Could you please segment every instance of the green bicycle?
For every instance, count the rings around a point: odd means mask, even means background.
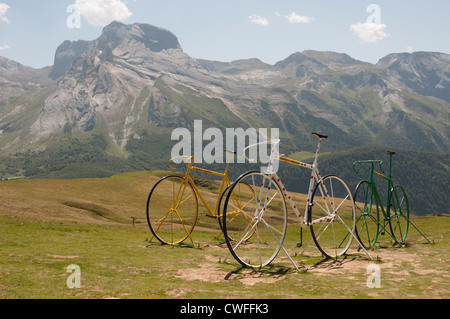
[[[391,173],[392,169],[392,157],[395,153],[388,150],[389,158],[389,172],[387,176],[375,171],[375,164],[379,164],[380,170],[383,174],[382,165],[383,161],[379,160],[367,160],[354,162],[353,167],[354,171],[358,173],[355,168],[357,164],[370,164],[370,175],[369,180],[364,180],[360,181],[356,188],[354,196],[356,215],[356,235],[363,246],[367,249],[373,247],[377,241],[379,234],[389,234],[394,241],[394,245],[403,246],[405,241],[411,224],[430,244],[428,238],[410,221],[410,212],[408,200],[404,188],[400,185],[394,184]],[[387,181],[386,208],[383,205],[374,180],[374,175],[379,177]],[[382,214],[383,222],[380,221],[380,210]]]

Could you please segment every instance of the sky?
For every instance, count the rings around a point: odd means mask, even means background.
[[[115,20],[128,24],[139,22],[165,28],[176,35],[184,51],[192,57],[225,62],[229,62],[240,59],[257,58],[268,64],[274,64],[294,53],[306,50],[331,51],[345,53],[358,60],[373,63],[391,53],[425,51],[450,53],[450,0],[407,0],[329,0],[325,1],[281,0],[112,0],[0,0],[0,55],[35,68],[53,65],[55,50],[65,40],[93,40],[99,37],[104,26]]]

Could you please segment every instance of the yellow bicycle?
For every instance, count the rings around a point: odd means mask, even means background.
[[[148,196],[146,212],[148,225],[154,237],[164,244],[173,245],[179,244],[189,238],[195,247],[191,234],[196,224],[198,217],[198,197],[207,210],[209,216],[218,220],[221,228],[222,216],[219,212],[222,200],[230,187],[231,183],[228,177],[228,170],[230,162],[235,153],[226,151],[228,155],[226,168],[223,173],[213,171],[193,166],[193,156],[180,156],[172,158],[169,162],[169,167],[175,169],[170,165],[175,159],[179,158],[183,159],[186,166],[186,172],[184,176],[175,175],[171,175],[161,178],[153,187]],[[190,175],[192,171],[196,171],[217,176],[222,178],[218,194],[214,208],[212,210]],[[247,194],[251,187],[242,183],[233,188],[233,193],[230,197],[236,207],[245,208],[246,204],[254,200],[246,195],[245,199],[241,197],[241,192]],[[227,213],[236,217],[241,214],[239,210],[235,210]],[[236,221],[241,221],[241,218],[237,218]]]

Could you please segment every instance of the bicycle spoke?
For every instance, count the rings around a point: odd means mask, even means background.
[[[230,206],[236,210],[240,213],[244,215],[247,218],[251,219],[255,216],[250,216],[249,213],[245,212],[242,208],[236,206],[231,203],[229,203],[229,207]]]
[[[235,205],[239,205],[236,203],[241,203],[241,194],[239,190],[239,196],[234,193],[230,196],[232,197],[232,201],[234,204]],[[253,201],[253,198],[250,198],[244,205],[240,205],[240,207],[239,208],[243,210],[243,209]]]
[[[270,224],[269,224],[264,220],[266,219],[262,219],[262,220],[269,230],[270,231],[272,232],[272,230],[277,232],[277,233],[281,235],[282,233],[282,231],[281,231],[275,227]],[[276,236],[272,233],[274,236],[274,237]],[[277,240],[278,242],[278,239]]]
[[[364,222],[363,223],[359,229],[361,230],[357,232],[359,233],[357,234],[361,234],[363,230],[364,229],[365,229],[367,237],[370,243],[371,241],[371,235],[369,231],[368,221],[367,223],[368,218],[372,218],[372,216],[370,216],[360,215],[357,221],[357,222],[362,218],[364,218]]]
[[[260,187],[260,193],[258,198],[257,203],[256,211],[260,211],[260,209],[261,201],[264,189],[264,188],[266,177],[264,176],[262,183]]]
[[[243,233],[244,235],[240,238],[238,243],[233,247],[233,249],[237,249],[247,236],[248,236],[253,232],[255,227],[256,227],[257,223],[253,224],[253,226],[250,222],[245,229]]]
[[[175,204],[175,201],[178,202],[176,206],[173,208],[177,209],[181,204],[181,202],[183,198],[187,185],[188,185],[187,182],[183,182],[180,186],[180,190],[179,188],[178,193],[174,202]],[[183,189],[180,195],[180,192],[181,188],[183,188]],[[183,186],[184,184],[184,188]]]
[[[169,206],[155,194],[153,194],[154,197],[165,206],[170,210],[171,207]]]
[[[255,223],[256,233],[257,242],[259,255],[259,263],[261,266],[263,262],[262,261],[261,244],[261,240],[259,234],[258,228],[257,225],[259,222],[259,220],[258,219]]]
[[[177,205],[177,207],[181,206],[182,204],[192,197],[194,196],[192,195],[189,196],[184,200]]]
[[[188,222],[185,218],[181,217],[182,216],[178,213],[179,212],[175,210],[175,212],[178,217],[178,218],[182,225],[186,233],[186,235],[190,237],[190,232],[186,227],[185,225],[190,225],[192,227],[194,226]]]
[[[399,210],[402,206],[404,202],[405,198],[403,197],[399,204],[398,203],[399,208]],[[401,211],[400,212],[401,214]]]
[[[323,222],[325,223],[320,223],[320,226],[318,230],[317,231],[318,235],[319,234],[316,238],[318,240],[320,240],[321,237],[325,232],[330,225],[331,223],[331,221],[327,223]],[[323,227],[323,231],[322,229]]]
[[[226,213],[226,215],[225,217],[232,215],[232,217],[227,218],[229,226],[231,224],[232,224],[239,229],[241,229],[241,224],[240,213],[236,213],[234,212],[232,213]],[[251,221],[252,219],[244,215],[244,222],[246,227],[244,231],[245,232],[251,223]],[[244,233],[244,234],[242,238],[244,238],[244,239],[251,235],[251,233]],[[237,225],[233,222],[237,219]]]
[[[344,203],[344,201],[345,203],[347,199],[348,201],[349,195],[347,195],[343,200],[334,211],[333,213],[334,213],[339,210],[339,209]],[[333,201],[334,202],[335,202],[334,198]]]
[[[327,215],[331,215],[329,212],[328,207],[324,208],[322,205],[321,206],[319,202],[315,201],[314,204],[315,206],[319,206],[323,212],[327,214]]]
[[[159,226],[160,228],[161,226],[164,222],[166,218],[170,215],[171,215],[171,210],[169,210],[165,216],[158,220],[154,223],[151,225],[157,225],[159,224],[158,228],[155,230],[157,231],[159,230]]]
[[[265,207],[267,207],[276,196],[278,193],[277,191],[271,198],[264,206]]]

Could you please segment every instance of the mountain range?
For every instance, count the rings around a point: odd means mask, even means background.
[[[194,120],[203,119],[203,128],[280,128],[283,153],[307,154],[314,149],[310,134],[313,130],[329,135],[325,152],[340,152],[367,147],[376,146],[438,156],[448,188],[450,137],[449,121],[450,99],[450,54],[433,52],[397,53],[388,55],[375,64],[355,60],[347,54],[309,50],[295,53],[273,65],[254,59],[220,62],[193,58],[183,51],[176,36],[167,30],[146,24],[126,25],[117,21],[106,26],[98,39],[91,41],[65,41],[57,49],[53,66],[36,70],[0,56],[0,176],[71,177],[104,176],[121,171],[145,169],[165,169],[174,143],[170,138],[172,130],[179,127],[193,129]]]

